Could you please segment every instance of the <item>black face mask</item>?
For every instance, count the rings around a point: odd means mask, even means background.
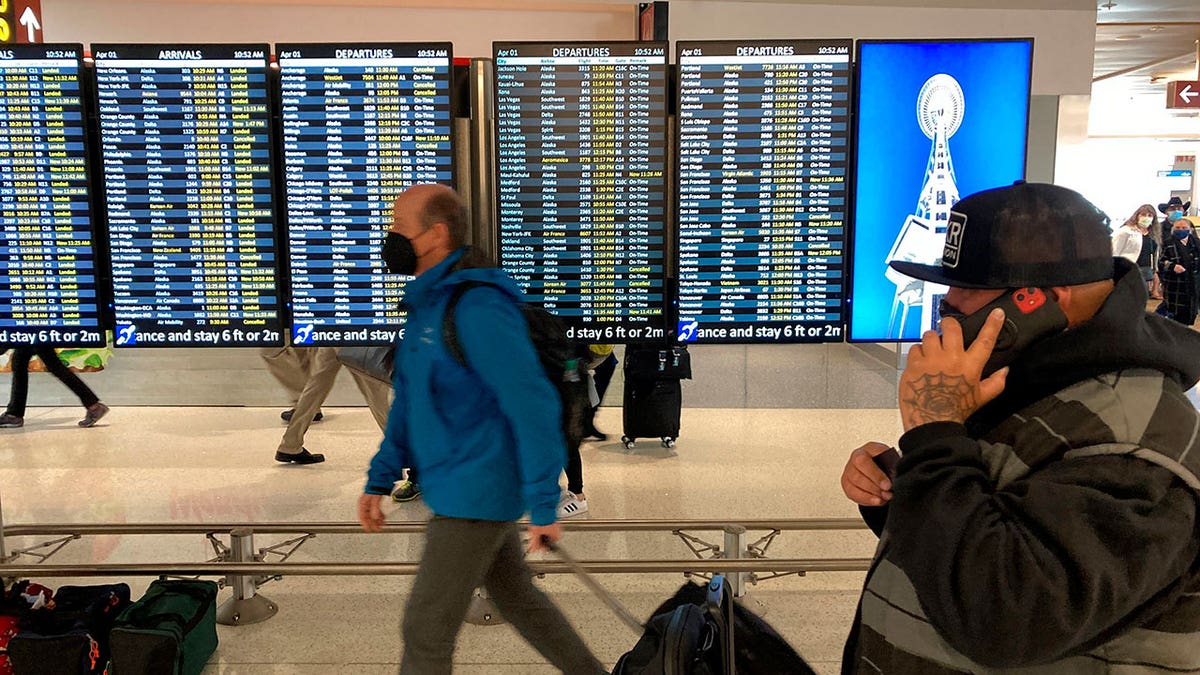
[[[395,232],[389,231],[386,235],[382,250],[382,258],[388,271],[393,274],[412,276],[416,273],[418,258],[411,240],[404,236]]]

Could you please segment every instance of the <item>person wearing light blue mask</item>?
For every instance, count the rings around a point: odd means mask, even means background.
[[[1197,272],[1200,267],[1200,245],[1188,219],[1176,218],[1171,223],[1171,237],[1164,242],[1159,264],[1160,277],[1164,286],[1164,302],[1157,308],[1157,312],[1186,325],[1192,325],[1196,318],[1200,291],[1197,287]],[[1169,219],[1172,211],[1167,209]]]
[[[1163,239],[1170,237],[1173,224],[1183,219],[1191,205],[1191,201],[1183,202],[1179,196],[1173,196],[1166,202],[1158,204],[1158,210],[1166,216],[1161,222]]]

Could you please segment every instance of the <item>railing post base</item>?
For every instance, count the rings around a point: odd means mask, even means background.
[[[482,626],[501,625],[505,622],[490,599],[485,589],[480,588],[475,590],[465,621],[470,624]]]
[[[278,611],[278,605],[261,595],[246,599],[230,598],[218,608],[216,618],[218,624],[231,626],[246,625],[263,622],[275,616]]]
[[[234,595],[217,609],[217,622],[223,625],[247,625],[265,621],[276,615],[279,607],[267,598],[257,594],[257,584],[254,577],[247,575],[226,575],[226,585],[232,589]],[[250,528],[238,528],[231,532],[230,556],[233,562],[248,563],[259,562],[254,549],[253,532]]]

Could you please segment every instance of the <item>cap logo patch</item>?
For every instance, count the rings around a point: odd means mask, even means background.
[[[942,266],[948,268],[956,268],[959,262],[962,241],[968,216],[960,212],[950,211],[942,260]]]

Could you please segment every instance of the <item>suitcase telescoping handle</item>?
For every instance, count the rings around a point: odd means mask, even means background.
[[[543,537],[542,542],[545,547],[562,559],[593,593],[601,599],[623,622],[640,635],[646,630],[646,626],[639,621],[602,586],[569,554],[559,544],[552,541],[547,537]]]

